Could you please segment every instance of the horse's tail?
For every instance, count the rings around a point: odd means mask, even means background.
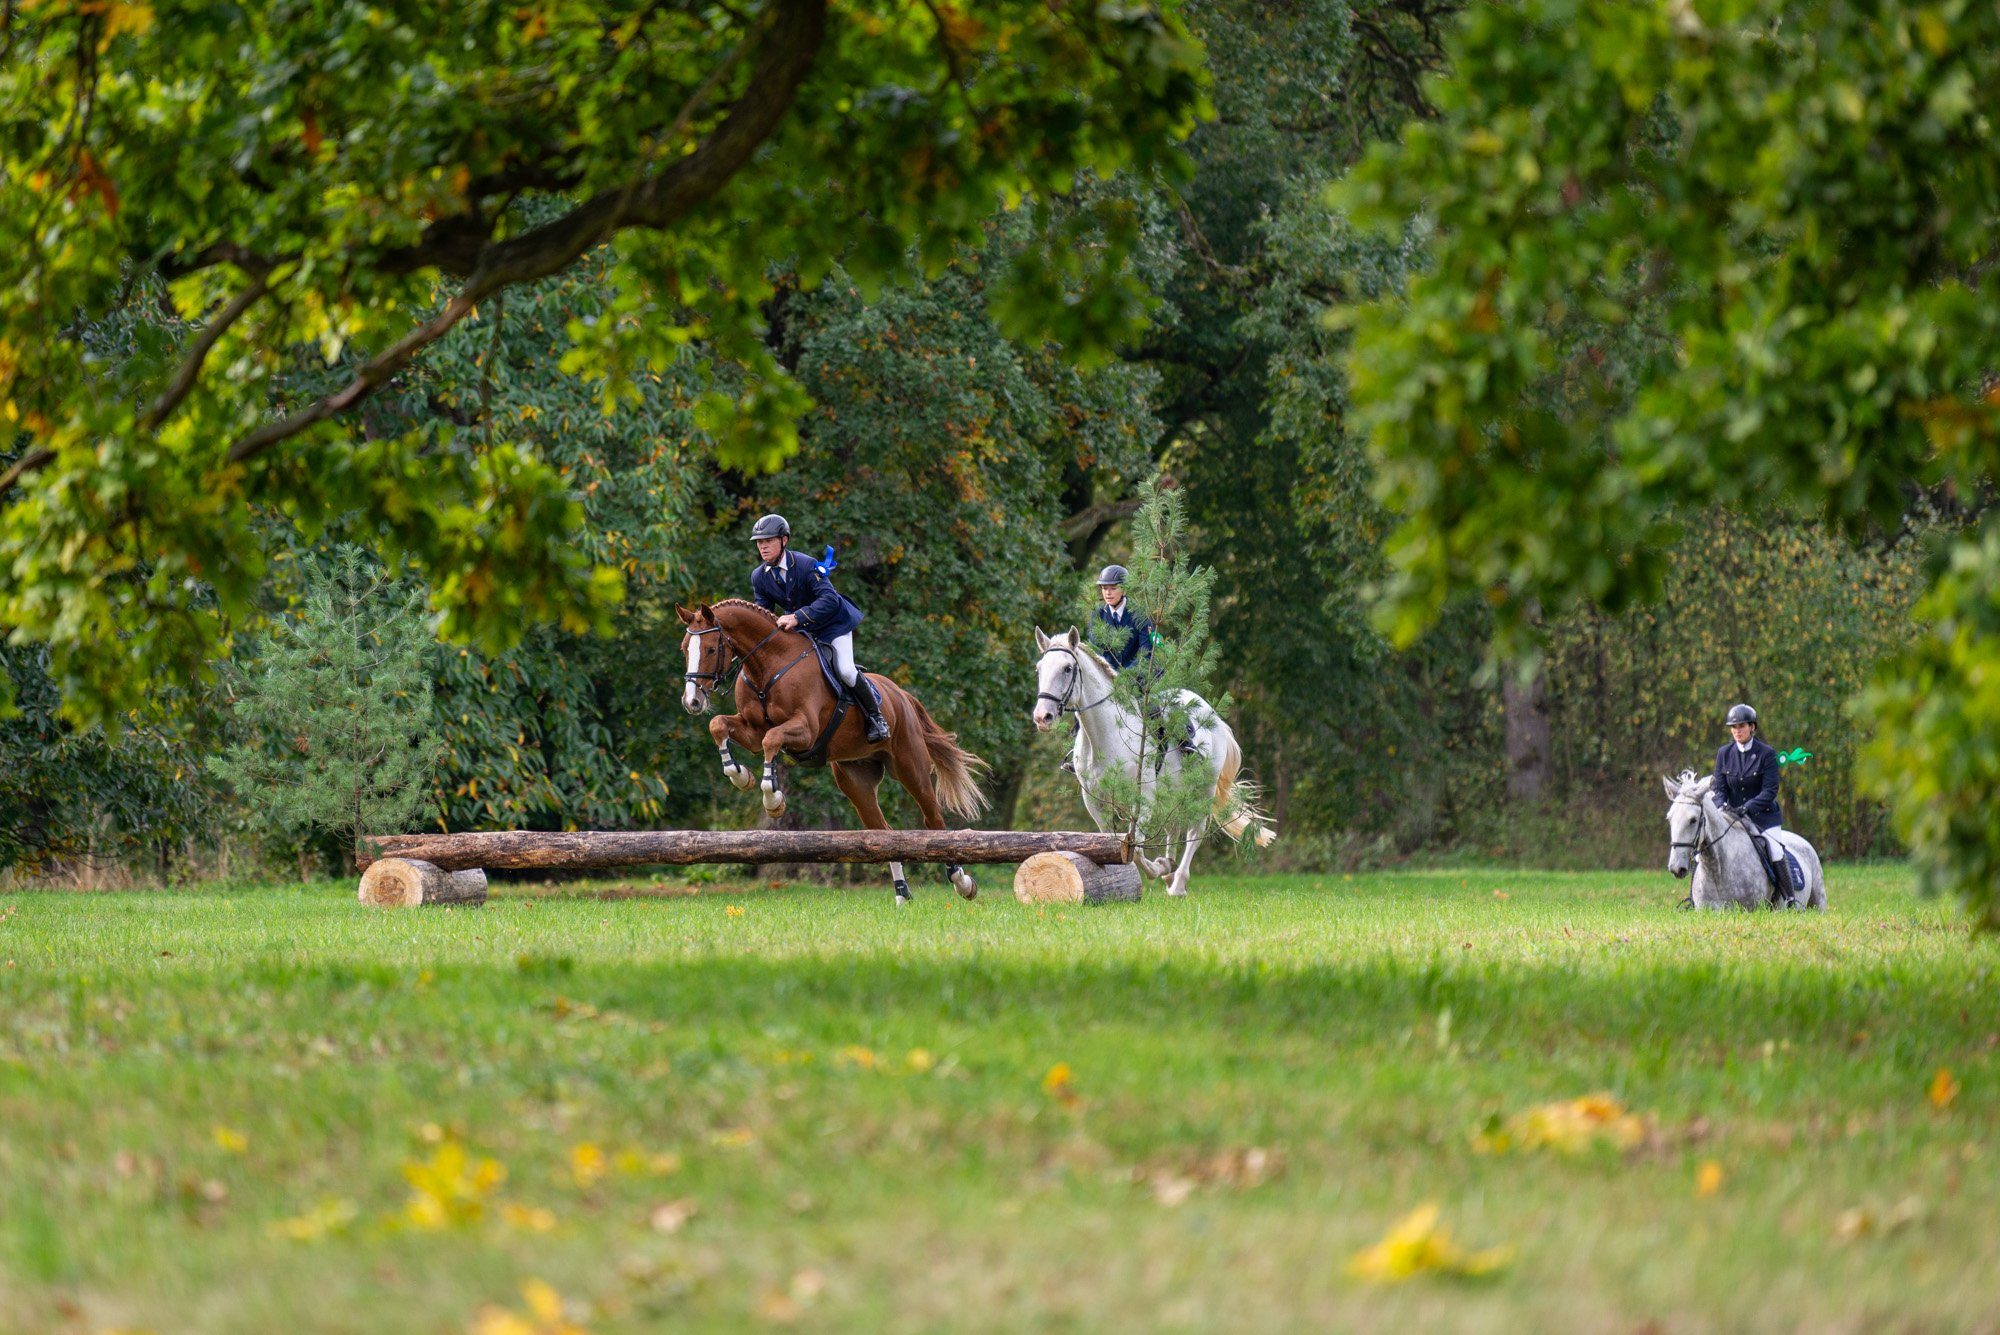
[[[1240,840],[1254,828],[1254,842],[1259,847],[1267,847],[1277,839],[1277,832],[1269,817],[1257,807],[1260,794],[1258,786],[1248,779],[1240,776],[1241,750],[1231,745],[1217,774],[1214,811],[1222,830],[1234,840]]]
[[[905,690],[905,694],[916,717],[935,777],[937,791],[941,804],[947,811],[967,819],[975,818],[990,807],[990,801],[978,785],[976,771],[990,769],[986,761],[957,745],[955,734],[944,731],[931,717],[921,702],[914,694]]]

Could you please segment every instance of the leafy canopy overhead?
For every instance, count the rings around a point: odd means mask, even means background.
[[[617,580],[569,548],[578,513],[562,476],[525,444],[455,436],[461,413],[403,432],[371,420],[370,396],[456,325],[504,317],[505,290],[557,272],[609,242],[612,297],[597,318],[569,323],[564,369],[603,380],[606,406],[682,344],[698,343],[742,370],[696,417],[725,464],[769,467],[794,448],[804,397],[760,338],[772,266],[794,263],[809,284],[836,262],[871,286],[897,275],[915,253],[935,273],[1002,205],[1029,202],[1040,234],[990,293],[1007,333],[1056,340],[1077,357],[1099,356],[1142,323],[1148,298],[1124,264],[1140,223],[1129,201],[1060,206],[1083,173],[1185,171],[1178,144],[1203,110],[1198,48],[1151,6],[999,0],[973,7],[880,0],[668,5],[646,0],[477,0],[461,5],[311,0],[240,6],[191,1],[47,0],[8,7],[0,36],[0,423],[0,528],[8,553],[0,621],[53,646],[53,667],[80,717],[131,703],[146,680],[198,674],[261,574],[252,515],[270,506],[308,525],[357,511],[431,579],[447,631],[503,643],[533,618],[601,625]]]
[[[1416,635],[1458,594],[1492,602],[1504,652],[1530,645],[1536,606],[1554,611],[1589,599],[1612,608],[1658,594],[1676,510],[1718,501],[1750,507],[1797,503],[1853,535],[1896,526],[1919,498],[1987,496],[2000,453],[2000,159],[2000,9],[1987,1],[1695,0],[1639,5],[1616,0],[1526,0],[1470,10],[1453,51],[1454,78],[1432,84],[1440,114],[1370,155],[1337,198],[1361,220],[1397,230],[1421,214],[1435,224],[1425,266],[1391,295],[1357,311],[1349,366],[1357,418],[1369,433],[1380,496],[1401,513],[1382,613],[1401,639]],[[1873,696],[1883,732],[1869,761],[1923,867],[1993,913],[2000,908],[2000,712],[1989,683],[2000,649],[2000,547],[1968,538],[1923,607],[1931,628]]]

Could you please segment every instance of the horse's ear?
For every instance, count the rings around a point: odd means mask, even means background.
[[[1075,649],[1078,645],[1080,641],[1080,636],[1077,628],[1073,624],[1069,629],[1066,635],[1066,646],[1071,649]]]
[[[685,625],[692,625],[693,621],[693,614],[686,608],[677,603],[675,607],[675,611],[680,621]]]
[[[714,610],[711,604],[705,602],[700,604],[697,610],[700,615],[711,621],[716,621],[716,616]]]
[[[1672,779],[1662,776],[1662,782],[1667,795],[1671,800],[1679,797],[1679,787]]]
[[[1695,786],[1692,795],[1698,798],[1706,797],[1712,788],[1714,780],[1713,774],[1702,778]]]
[[[1043,630],[1037,625],[1035,632],[1038,651],[1044,654],[1048,651],[1051,641]]]

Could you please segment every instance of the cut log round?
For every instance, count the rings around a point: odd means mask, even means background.
[[[1141,897],[1140,869],[1131,864],[1100,865],[1072,851],[1036,853],[1021,863],[1015,875],[1014,892],[1018,901],[1030,904],[1062,904],[1119,902],[1137,902]]]
[[[447,872],[428,862],[413,859],[383,858],[368,865],[360,880],[358,898],[362,904],[381,907],[412,907],[435,904],[476,906],[484,904],[487,897],[487,879],[484,870],[474,869]]]

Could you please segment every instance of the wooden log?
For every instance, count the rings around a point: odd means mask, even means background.
[[[1022,862],[1015,873],[1014,892],[1018,901],[1028,904],[1069,904],[1137,901],[1142,897],[1139,868],[1129,864],[1100,865],[1072,851],[1053,851],[1035,854]]]
[[[707,863],[758,864],[820,862],[1018,863],[1039,852],[1073,851],[1102,866],[1128,861],[1122,833],[952,830],[751,830],[747,831],[556,832],[525,831],[381,836],[361,841],[356,859],[363,867],[380,858],[417,859],[448,870],[464,868],[577,870],[653,864],[680,865]]]
[[[381,858],[364,869],[357,896],[362,904],[379,907],[412,907],[437,904],[474,906],[483,905],[487,898],[487,877],[482,869],[443,870],[430,862],[399,858]]]

